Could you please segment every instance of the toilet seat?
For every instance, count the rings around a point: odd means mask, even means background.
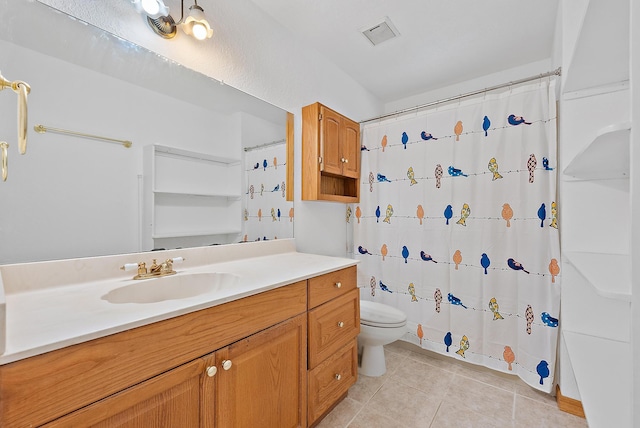
[[[399,310],[391,306],[375,302],[360,300],[360,324],[368,326],[382,328],[394,328],[406,325],[406,314]]]

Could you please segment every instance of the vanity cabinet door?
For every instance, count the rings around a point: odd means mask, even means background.
[[[80,427],[128,428],[195,427],[200,426],[200,414],[199,401],[202,378],[206,377],[205,370],[206,361],[201,358],[178,367],[163,374],[62,417],[45,425],[45,427],[67,427],[71,428]]]
[[[306,315],[302,314],[231,345],[216,352],[217,384],[215,399],[217,428],[254,427],[268,427],[289,428],[306,426],[307,393],[306,374]],[[206,394],[202,396],[204,406],[212,402],[212,398]]]

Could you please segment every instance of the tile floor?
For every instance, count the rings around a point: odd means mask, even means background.
[[[348,395],[317,427],[322,428],[394,428],[417,427],[421,428],[508,427],[557,427],[564,428],[587,427],[586,420],[558,410],[555,398],[531,388],[517,377],[497,372],[426,351],[406,342],[396,342],[385,347],[387,373],[379,378],[360,376],[357,383],[350,388]]]

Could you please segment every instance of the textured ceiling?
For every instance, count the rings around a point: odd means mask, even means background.
[[[244,71],[235,67],[252,67],[251,56],[256,55],[263,59],[270,54],[254,40],[257,33],[266,32],[288,35],[307,47],[310,52],[341,69],[382,102],[387,103],[475,78],[546,59],[551,58],[558,4],[557,0],[526,1],[522,0],[394,0],[325,0],[319,1],[297,0],[250,0],[226,3],[219,0],[199,0],[216,31],[210,43],[194,43],[181,35],[170,43],[152,34],[128,0],[93,1],[81,0],[38,0],[191,68],[211,76],[242,76]],[[385,16],[389,18],[401,34],[397,37],[373,47],[360,31],[380,22]],[[172,13],[178,13],[178,0],[165,0],[172,8]],[[290,60],[291,68],[304,59],[295,57]],[[15,0],[0,0],[8,8]],[[241,52],[240,56],[228,57],[229,52]],[[211,49],[210,55],[202,55],[203,49]]]
[[[384,102],[388,102],[551,57],[558,1],[554,0],[531,1],[515,0],[457,0],[453,1],[431,0],[329,0],[315,1],[289,0],[250,0],[311,47],[317,50]],[[386,17],[390,18],[401,35],[374,47],[359,31],[379,22]]]

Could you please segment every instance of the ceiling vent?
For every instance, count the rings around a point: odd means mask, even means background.
[[[385,16],[385,18],[374,25],[363,28],[360,30],[362,33],[374,46],[393,38],[397,37],[399,33],[389,18]]]

